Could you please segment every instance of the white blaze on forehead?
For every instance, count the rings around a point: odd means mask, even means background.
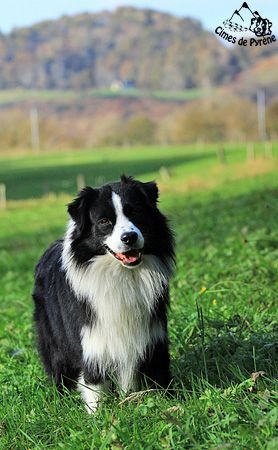
[[[133,248],[139,249],[143,248],[144,244],[144,240],[143,236],[141,232],[131,221],[124,213],[123,208],[122,202],[120,196],[114,192],[112,192],[112,202],[115,210],[116,218],[116,222],[111,235],[107,238],[105,242],[111,250],[116,253],[121,253],[127,251],[128,247],[121,241],[121,237],[124,233],[133,231],[137,233],[138,238]]]
[[[116,225],[120,226],[123,229],[127,228],[129,230],[133,229],[130,227],[134,226],[124,214],[123,209],[123,208],[120,196],[114,192],[112,192],[112,201],[115,209],[116,217]]]

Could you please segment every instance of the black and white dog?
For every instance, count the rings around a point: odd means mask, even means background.
[[[167,220],[157,208],[158,190],[154,182],[143,183],[122,175],[120,182],[111,183],[95,189],[88,187],[84,188],[68,207],[70,218],[64,239],[56,241],[42,256],[36,268],[34,294],[35,309],[34,316],[38,338],[38,348],[46,371],[58,385],[73,386],[76,382],[89,413],[95,410],[102,391],[109,380],[113,379],[124,393],[140,386],[145,379],[156,385],[167,388],[170,382],[169,358],[166,315],[169,302],[168,284],[174,263],[173,236],[167,224]]]

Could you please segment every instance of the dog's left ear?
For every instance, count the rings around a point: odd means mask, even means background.
[[[145,194],[150,205],[155,207],[157,203],[159,195],[159,192],[157,184],[153,181],[150,182],[142,183],[141,183],[143,190]]]
[[[85,230],[86,224],[90,223],[89,213],[89,209],[98,196],[98,191],[90,187],[85,187],[80,191],[78,195],[68,206],[68,212],[73,220],[74,220],[81,234]]]

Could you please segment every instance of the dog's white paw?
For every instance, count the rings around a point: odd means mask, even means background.
[[[96,412],[101,396],[101,394],[103,390],[103,385],[101,384],[95,384],[97,385],[87,383],[85,382],[83,374],[79,377],[77,388],[80,393],[81,393],[81,397],[85,403],[85,407],[87,412],[90,414],[92,414]]]

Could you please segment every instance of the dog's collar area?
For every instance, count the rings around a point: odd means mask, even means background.
[[[130,267],[134,267],[140,264],[142,259],[142,255],[143,249],[133,249],[126,252],[120,253],[115,253],[111,248],[106,245],[105,244],[105,249],[116,259],[121,262],[124,266]]]

